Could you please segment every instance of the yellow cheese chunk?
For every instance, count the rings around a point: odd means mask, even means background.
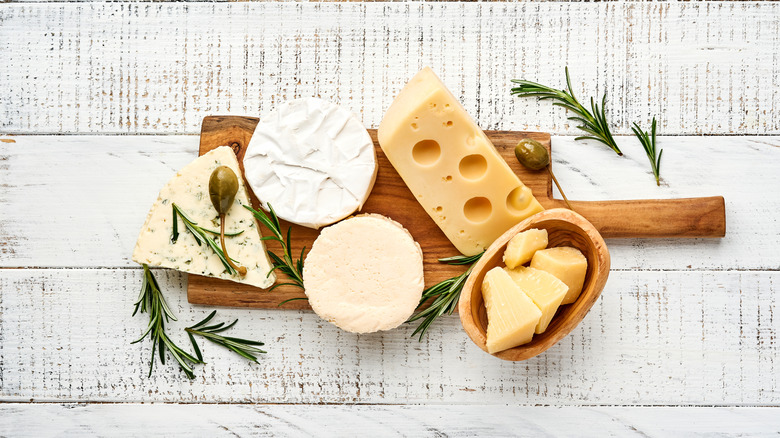
[[[535,333],[542,333],[546,330],[555,314],[568,290],[568,286],[553,275],[546,272],[532,268],[520,266],[514,269],[506,269],[507,272],[524,293],[528,296],[541,311],[542,313],[541,319],[535,328]]]
[[[458,250],[465,255],[475,255],[482,251],[510,227],[543,209],[527,187],[519,179],[502,158],[485,134],[479,128],[457,100],[430,68],[426,67],[410,80],[391,105],[378,128],[379,144],[390,161],[425,210]]]
[[[546,248],[548,243],[548,234],[546,229],[529,229],[516,235],[508,242],[507,247],[504,253],[503,260],[507,267],[511,268],[515,268],[530,261],[536,251]]]
[[[489,354],[495,353],[530,342],[532,338],[536,327],[540,320],[542,313],[534,303],[519,287],[504,269],[497,267],[486,273],[482,286],[482,291],[487,311],[488,322],[487,333],[487,346]]]
[[[587,261],[585,257],[578,249],[570,247],[556,247],[538,251],[533,256],[530,267],[550,273],[565,283],[569,289],[561,304],[569,304],[575,302],[580,295],[584,282],[587,270]]]

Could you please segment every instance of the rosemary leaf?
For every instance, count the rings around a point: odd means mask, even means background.
[[[173,202],[172,206],[174,218],[173,219],[173,234],[171,240],[174,244],[178,236],[178,230],[177,223],[179,217],[184,223],[186,228],[193,236],[199,247],[203,241],[216,253],[223,265],[227,273],[232,276],[239,274],[230,264],[220,246],[213,237],[209,237],[209,233],[219,235],[219,233],[211,230],[207,230],[199,226],[193,221]],[[225,236],[234,236],[242,233],[243,231],[231,234],[225,234]]]
[[[265,351],[256,347],[264,345],[264,342],[250,340],[239,338],[222,336],[216,333],[223,332],[233,327],[239,320],[235,320],[226,326],[224,322],[208,326],[203,326],[207,323],[217,314],[214,310],[210,315],[200,322],[192,326],[185,329],[188,334],[196,352],[199,356],[200,350],[195,341],[194,336],[199,336],[204,338],[211,342],[228,349],[254,362],[257,362],[256,354],[266,353]]]
[[[643,131],[637,123],[634,123],[632,129],[635,135],[638,139],[643,147],[650,162],[651,168],[657,184],[660,187],[660,163],[663,150],[657,151],[656,148],[656,120],[654,116],[652,121],[650,133]]]
[[[192,368],[193,364],[203,363],[198,350],[196,350],[197,358],[184,351],[169,339],[165,330],[165,320],[177,320],[165,301],[157,282],[148,266],[143,264],[144,276],[139,300],[135,304],[134,316],[137,312],[144,313],[149,313],[150,320],[147,328],[142,337],[131,343],[137,343],[149,336],[152,341],[152,352],[149,371],[149,377],[153,370],[155,354],[158,353],[161,364],[165,364],[165,355],[166,349],[178,364],[187,377],[191,379],[195,377]]]
[[[459,275],[445,280],[430,287],[424,290],[420,301],[417,308],[419,311],[408,319],[407,322],[413,322],[421,319],[423,320],[412,334],[412,338],[419,333],[419,341],[421,341],[431,324],[439,317],[445,314],[451,315],[457,306],[463,286],[474,266],[485,252],[476,255],[470,256],[461,255],[439,259],[439,262],[454,265],[469,265],[466,271]],[[419,309],[432,298],[433,300],[427,308],[420,310]]]
[[[523,97],[537,97],[541,100],[554,100],[553,105],[562,107],[575,114],[567,119],[580,123],[578,129],[584,131],[590,135],[577,137],[576,139],[590,139],[603,143],[619,155],[623,156],[612,135],[606,117],[606,94],[603,95],[601,106],[594,102],[594,98],[590,98],[591,108],[590,112],[578,102],[573,92],[567,66],[565,70],[566,80],[566,89],[560,90],[522,79],[514,79],[510,81],[519,86],[511,88],[511,94]]]
[[[292,301],[304,300],[308,300],[308,298],[306,297],[295,297],[283,301],[278,304],[277,307],[280,307],[285,304]]]
[[[272,235],[262,237],[262,240],[273,240],[279,243],[282,249],[282,255],[280,256],[269,250],[267,252],[272,263],[272,267],[271,272],[278,270],[290,279],[293,283],[284,283],[275,285],[269,290],[282,285],[292,285],[303,289],[303,263],[305,246],[301,252],[300,258],[296,261],[292,258],[291,235],[292,228],[288,227],[286,235],[282,233],[280,222],[272,206],[268,204],[269,215],[261,210],[256,210],[247,205],[243,206],[252,213],[256,219],[266,228],[270,231]]]

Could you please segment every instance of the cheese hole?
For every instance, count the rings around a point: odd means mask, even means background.
[[[436,212],[441,212],[443,209],[443,207],[441,206],[437,206],[435,209]]]
[[[453,126],[453,122],[452,121],[448,121],[442,124],[444,125],[442,126],[447,127],[451,127]]]
[[[480,223],[485,221],[492,215],[492,206],[489,200],[484,197],[475,197],[468,200],[465,204],[463,210],[466,219],[474,223]]]
[[[532,200],[532,196],[530,190],[526,191],[524,186],[519,186],[514,189],[508,194],[506,202],[507,207],[510,212],[518,213],[523,211],[530,203]]]
[[[438,161],[441,154],[441,150],[439,144],[433,140],[422,140],[413,147],[412,153],[414,161],[420,165],[424,166],[428,166],[432,165]]]
[[[441,179],[445,182],[451,182],[452,180],[452,176],[450,175],[448,175],[444,177]]]
[[[412,123],[411,126],[412,129],[416,131],[417,129],[418,131],[418,127],[417,123]]]
[[[465,157],[460,161],[459,168],[460,175],[469,180],[477,180],[481,178],[486,174],[487,168],[487,160],[481,155],[477,154],[473,154]]]

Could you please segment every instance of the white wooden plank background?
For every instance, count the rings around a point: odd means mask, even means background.
[[[157,436],[175,435],[185,429],[188,436],[229,437],[241,436],[318,437],[370,436],[379,437],[420,436],[422,430],[430,437],[505,436],[532,437],[661,437],[685,433],[690,436],[732,435],[749,436],[767,435],[780,430],[780,419],[775,408],[719,408],[707,410],[701,408],[541,407],[474,406],[445,405],[439,406],[317,406],[131,405],[30,405],[8,404],[0,406],[0,430],[8,430],[12,436],[34,436],[38,438],[78,435],[120,437],[133,436],[139,421]]]
[[[653,115],[659,116],[661,134],[779,134],[778,88],[780,40],[780,4],[775,2],[607,3],[264,3],[133,3],[7,4],[0,9],[1,90],[8,90],[0,101],[0,130],[11,133],[93,132],[114,133],[197,133],[203,116],[214,113],[263,113],[285,99],[311,95],[337,101],[360,114],[367,126],[377,126],[395,93],[422,65],[432,65],[484,129],[528,129],[574,134],[563,113],[546,104],[509,97],[509,79],[523,77],[563,86],[563,67],[569,65],[580,96],[608,93],[610,113],[616,133],[629,134],[632,121],[648,124]]]
[[[0,3],[0,436],[133,435],[154,427],[163,435],[194,424],[201,435],[366,435],[546,435],[651,436],[725,434],[776,435],[780,428],[778,285],[780,269],[780,151],[779,86],[780,2],[603,3],[537,2],[511,3],[34,3]],[[146,210],[170,175],[196,155],[198,136],[199,123],[206,114],[264,114],[284,99],[313,95],[337,101],[359,114],[367,126],[376,126],[394,94],[423,65],[433,66],[484,128],[552,131],[556,173],[573,199],[662,198],[725,195],[729,230],[726,239],[610,240],[614,270],[601,299],[574,333],[539,358],[514,364],[494,360],[470,344],[456,317],[443,318],[423,344],[409,338],[413,327],[361,337],[340,332],[308,312],[220,308],[220,319],[240,318],[238,333],[268,341],[268,354],[255,366],[204,344],[208,364],[197,367],[195,381],[189,381],[173,366],[160,367],[147,379],[148,345],[128,345],[144,329],[144,318],[129,318],[141,273],[128,257]],[[564,65],[570,66],[579,96],[607,94],[615,133],[630,134],[629,124],[660,117],[664,154],[663,187],[654,187],[643,152],[631,136],[617,139],[627,156],[621,159],[602,147],[572,140],[577,131],[551,105],[508,96],[508,80],[519,76],[562,85]],[[186,303],[186,274],[157,271],[179,320],[172,328],[187,326],[212,309]],[[196,403],[282,403],[286,405],[216,406]],[[354,404],[358,406],[311,406],[298,403]],[[136,402],[195,403],[191,405],[131,404]]]

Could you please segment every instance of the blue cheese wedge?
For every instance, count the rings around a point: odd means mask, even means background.
[[[237,159],[231,148],[223,145],[199,157],[182,169],[162,188],[156,201],[150,210],[138,238],[133,254],[133,260],[139,264],[173,269],[189,273],[229,280],[262,288],[270,287],[275,280],[271,267],[258,226],[252,214],[242,206],[250,204]],[[224,165],[232,169],[239,178],[239,188],[233,205],[226,216],[225,233],[244,232],[237,236],[225,238],[229,256],[248,269],[246,276],[231,275],[226,271],[220,259],[213,250],[204,243],[198,245],[194,237],[185,227],[180,218],[178,225],[179,236],[175,244],[171,242],[173,222],[172,203],[176,204],[184,213],[201,227],[212,230],[219,230],[219,217],[209,198],[208,185],[211,173],[218,167]]]

